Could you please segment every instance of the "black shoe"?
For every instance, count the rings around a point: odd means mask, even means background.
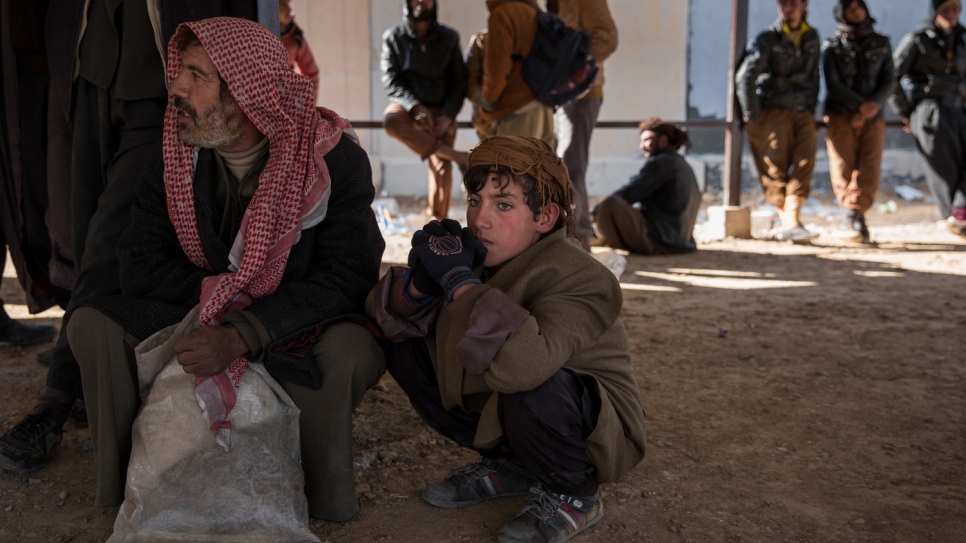
[[[51,340],[56,337],[58,332],[55,326],[47,324],[26,324],[16,320],[12,320],[0,328],[0,341],[19,346],[27,346],[36,344]]]
[[[48,368],[51,366],[54,358],[55,348],[51,348],[39,352],[35,354],[34,358],[37,364],[43,367]]]
[[[47,410],[39,414],[29,414],[15,426],[0,437],[0,468],[4,469],[19,475],[26,475],[40,470],[45,464],[50,455],[55,451],[61,442],[62,434],[62,426],[50,418],[51,411]]]
[[[484,459],[480,462],[469,464],[451,472],[445,480],[429,485],[423,492],[422,497],[427,502],[440,508],[462,508],[495,498],[526,495],[530,492],[530,488],[539,484],[522,468],[508,461]]]
[[[866,244],[871,243],[869,231],[864,218],[864,214],[856,210],[848,210],[843,218],[841,223],[836,229],[834,233],[835,237],[841,241]]]

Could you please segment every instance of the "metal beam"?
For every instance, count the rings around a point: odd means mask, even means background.
[[[727,129],[725,139],[725,159],[724,176],[722,182],[724,190],[723,201],[730,206],[740,206],[741,191],[742,147],[743,143],[741,110],[737,99],[735,79],[739,64],[742,59],[747,38],[748,14],[748,0],[733,0],[732,9],[732,20],[728,83],[727,87],[729,100],[726,117]]]
[[[729,130],[732,124],[725,120],[708,119],[704,120],[665,121],[690,130]],[[596,121],[595,129],[637,129],[640,121]],[[383,129],[383,122],[379,120],[355,120],[350,121],[354,128],[361,129]],[[903,128],[904,124],[900,121],[886,121],[886,128]],[[457,123],[459,129],[470,129],[474,126],[469,121],[461,121]],[[826,124],[822,121],[815,121],[816,127],[821,130]],[[742,149],[738,148],[739,154]]]
[[[258,23],[265,27],[277,37],[281,36],[280,35],[279,8],[279,0],[257,0],[257,9]]]

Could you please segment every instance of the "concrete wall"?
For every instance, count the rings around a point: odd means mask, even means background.
[[[725,112],[731,1],[725,0],[607,0],[620,32],[620,46],[604,66],[608,78],[600,120],[638,120],[654,115],[669,119],[701,117],[723,118]],[[401,21],[402,0],[292,0],[292,4],[321,70],[320,103],[354,120],[381,119],[387,100],[382,87],[379,63],[382,32]],[[638,169],[642,160],[636,130],[596,130],[591,149],[592,158],[588,174],[588,190],[593,196],[612,192]],[[379,130],[359,130],[373,163],[375,180],[389,195],[426,193],[426,168],[409,150]],[[926,15],[926,1],[871,0],[871,9],[881,31],[897,41]],[[465,48],[470,35],[486,26],[487,12],[484,0],[441,0],[440,20],[459,31]],[[774,0],[750,0],[749,37],[777,18]],[[823,37],[833,34],[832,6],[836,0],[811,0],[809,19]],[[718,159],[714,154],[724,134],[712,133],[712,149],[695,149],[713,163]],[[460,130],[456,147],[470,148],[477,142],[474,131]],[[891,145],[911,154],[909,137],[897,134],[890,136]],[[459,117],[468,121],[468,105]]]
[[[688,0],[610,0],[609,5],[620,32],[620,47],[604,66],[608,76],[600,120],[638,120],[653,115],[674,119],[684,119],[687,111],[687,50]],[[292,0],[296,18],[312,48],[321,71],[320,103],[354,120],[381,119],[387,100],[382,87],[379,60],[382,32],[401,21],[402,0]],[[360,130],[372,159],[376,180],[388,194],[424,194],[426,189],[426,167],[407,149],[380,130]],[[640,165],[641,159],[635,130],[600,130],[595,133],[588,181],[592,192],[608,192],[625,181]],[[485,27],[488,13],[483,0],[441,0],[440,20],[460,32],[464,47],[473,33]],[[460,130],[457,147],[468,148],[477,142],[474,131]],[[468,105],[460,115],[461,121],[469,118]]]

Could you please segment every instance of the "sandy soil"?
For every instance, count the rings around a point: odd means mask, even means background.
[[[929,205],[905,206],[895,215],[870,214],[874,247],[839,246],[822,237],[810,247],[747,239],[702,243],[700,253],[682,257],[630,258],[624,275],[624,320],[648,420],[649,448],[646,459],[621,482],[603,486],[606,514],[602,523],[574,541],[727,542],[960,542],[966,537],[966,243],[937,227],[938,213]],[[436,510],[419,499],[418,489],[474,458],[425,428],[391,378],[387,377],[368,394],[356,416],[356,455],[360,515],[344,525],[313,521],[312,528],[323,541],[494,541],[499,528],[526,502],[523,498],[500,500],[461,511]],[[27,478],[0,472],[0,541],[102,542],[109,537],[117,510],[93,508],[92,462],[87,430],[69,424],[61,447],[47,468]],[[41,347],[0,350],[0,427],[9,428],[30,408],[42,386],[44,371],[32,359]],[[23,303],[15,280],[4,280],[2,295],[9,304]],[[405,238],[390,240],[389,260],[405,255]],[[56,311],[41,320],[56,323]]]

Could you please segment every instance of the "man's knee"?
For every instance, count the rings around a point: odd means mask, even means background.
[[[72,312],[67,325],[67,335],[70,346],[76,351],[75,345],[79,342],[88,339],[95,339],[104,335],[102,331],[108,328],[122,328],[110,318],[96,309],[84,306],[76,309]]]
[[[408,114],[405,114],[396,112],[386,113],[383,122],[385,131],[391,136],[398,139],[401,135],[405,125],[411,121]]]
[[[337,380],[352,385],[353,394],[359,394],[377,382],[385,370],[385,358],[383,352],[371,332],[364,327],[354,323],[339,323],[326,328],[313,347],[313,355],[324,380]]]
[[[623,209],[630,206],[624,200],[616,196],[608,196],[598,205],[594,213],[595,220],[602,222],[611,222],[613,217]]]

